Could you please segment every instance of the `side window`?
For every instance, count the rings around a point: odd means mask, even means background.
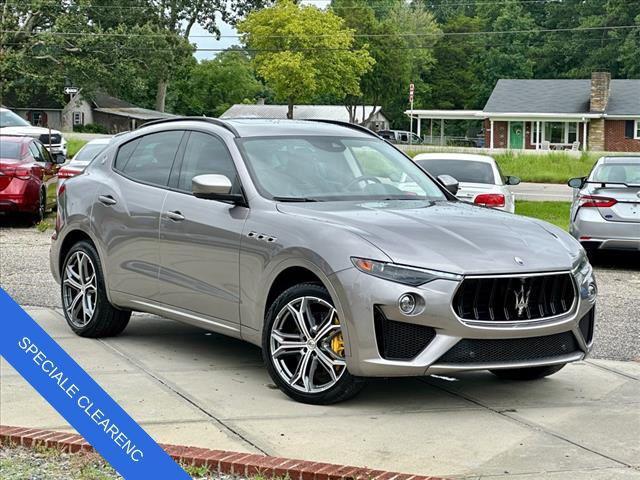
[[[39,143],[35,143],[36,146],[40,154],[40,161],[45,162],[52,163],[52,160],[53,161],[49,152],[43,145]]]
[[[45,161],[42,155],[35,142],[31,142],[29,145],[29,150],[32,156],[36,162],[43,162]]]
[[[162,186],[168,186],[171,171],[180,142],[184,131],[166,131],[147,135],[121,146],[115,160],[114,168],[132,179],[146,183]]]
[[[233,185],[233,191],[238,188],[237,174],[231,157],[223,141],[214,136],[199,132],[191,132],[184,154],[178,182],[178,189],[190,192],[192,191],[192,181],[193,177],[203,174],[217,174],[224,175],[230,179]]]

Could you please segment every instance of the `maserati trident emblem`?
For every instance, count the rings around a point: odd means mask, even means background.
[[[531,288],[525,290],[524,280],[519,291],[514,289],[515,303],[515,307],[519,318],[523,316],[525,310],[528,309],[529,302],[529,298],[531,293]]]
[[[519,257],[516,256],[515,258],[514,256],[514,260],[517,264],[522,266],[525,263],[524,260]]]

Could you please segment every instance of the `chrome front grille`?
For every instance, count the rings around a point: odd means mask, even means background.
[[[573,280],[570,273],[549,274],[509,277],[505,276],[469,278],[464,279],[457,291],[453,301],[453,308],[456,314],[463,320],[489,322],[513,322],[533,320],[540,320],[564,314],[570,311],[574,303],[576,294]]]

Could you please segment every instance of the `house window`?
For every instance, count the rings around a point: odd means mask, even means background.
[[[563,122],[546,122],[544,129],[544,140],[551,142],[553,144],[565,143],[565,134],[566,124]]]
[[[44,122],[43,121],[43,116],[42,112],[39,112],[35,111],[31,113],[31,121],[32,125],[37,126],[43,126]]]
[[[577,124],[573,122],[566,124],[568,128],[567,129],[567,143],[572,143],[576,141],[577,141]]]
[[[635,139],[640,139],[640,120],[636,120],[635,123]]]
[[[73,114],[73,125],[83,125],[83,112],[78,111],[74,111]]]

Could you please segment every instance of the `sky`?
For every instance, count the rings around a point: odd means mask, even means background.
[[[225,49],[240,43],[238,38],[222,38],[218,40],[197,24],[191,29],[190,41],[196,44],[197,48],[212,49]],[[221,21],[217,21],[220,27],[221,35],[238,35],[233,27]],[[196,51],[195,56],[199,61],[213,58],[219,52],[211,51]],[[330,0],[303,0],[302,4],[312,4],[322,8],[326,7],[330,2]],[[207,38],[197,38],[201,36],[207,36]]]

